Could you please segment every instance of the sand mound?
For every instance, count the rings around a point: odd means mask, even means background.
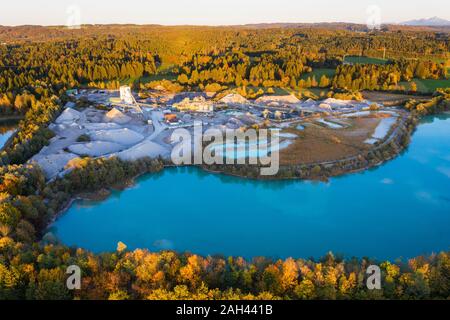
[[[63,171],[67,163],[71,160],[78,157],[77,155],[70,153],[62,153],[58,154],[53,154],[45,156],[39,156],[34,157],[32,161],[36,162],[42,169],[47,179],[50,179],[54,177],[59,173]]]
[[[56,120],[55,123],[58,124],[65,124],[74,122],[79,120],[81,116],[81,113],[71,108],[66,108],[62,113]]]
[[[338,105],[348,105],[353,103],[353,101],[351,100],[343,100],[332,98],[328,98],[324,100],[323,99],[323,103]]]
[[[219,100],[219,102],[227,104],[237,103],[238,104],[245,104],[249,102],[247,99],[242,96],[238,94],[229,94]]]
[[[328,110],[332,110],[332,106],[330,104],[326,103],[321,103],[320,105],[319,103],[319,108],[321,109]]]
[[[357,100],[342,100],[331,98],[329,98],[321,102],[328,104],[334,109],[343,108],[341,109],[357,107],[358,108],[362,108],[369,107],[371,102],[366,100],[359,101]]]
[[[126,146],[131,146],[136,144],[140,142],[144,139],[144,136],[130,129],[124,128],[125,129],[102,130],[89,133],[89,135],[93,141],[104,141],[111,142]]]
[[[118,124],[125,124],[131,121],[131,118],[119,110],[115,108],[114,108],[106,114],[104,118],[104,121],[107,122],[112,122]]]
[[[312,99],[309,98],[309,99],[301,103],[301,107],[307,107],[305,108],[311,107],[315,107],[317,104],[317,102]]]
[[[66,103],[64,107],[67,108],[74,108],[76,105],[76,103],[70,101]]]
[[[298,98],[291,94],[292,95],[280,96],[268,96],[266,95],[259,98],[254,102],[258,103],[268,104],[273,103],[284,103],[293,104],[301,102]]]
[[[126,161],[132,161],[147,157],[156,158],[160,156],[165,157],[169,155],[169,150],[158,144],[151,141],[145,141],[137,145],[121,152],[117,154],[120,159]]]
[[[348,107],[359,103],[359,102],[352,100],[342,100],[331,98],[329,98],[321,102],[324,104],[326,104],[332,107],[333,108],[337,108]]]
[[[107,123],[98,122],[94,123],[88,123],[84,124],[84,126],[87,130],[91,131],[104,130],[119,129],[123,128],[119,125],[115,123]]]
[[[119,144],[111,142],[101,141],[96,141],[88,143],[82,144],[77,144],[69,146],[69,150],[73,153],[79,155],[86,155],[92,157],[97,157],[107,155],[113,153],[118,152],[124,149],[125,147]]]

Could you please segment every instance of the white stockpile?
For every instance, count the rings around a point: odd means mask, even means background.
[[[161,145],[149,140],[144,141],[128,149],[123,151],[116,154],[119,159],[126,161],[131,161],[136,160],[147,157],[153,158],[157,158],[160,156],[165,157],[169,155],[169,150]]]
[[[140,158],[165,156],[169,156],[169,149],[158,143],[152,141],[153,137],[150,130],[144,130],[144,126],[149,126],[142,119],[134,118],[115,108],[107,112],[97,110],[87,109],[81,112],[67,107],[49,128],[57,135],[51,140],[49,145],[42,149],[40,153],[33,157],[30,161],[40,165],[48,179],[54,178],[59,174],[63,174],[69,161],[80,156],[88,156],[94,158],[116,156],[123,160],[136,160]]]
[[[94,142],[76,144],[69,146],[69,150],[73,153],[81,156],[84,155],[92,157],[98,157],[110,154],[124,150],[126,147],[122,145],[116,143],[104,141],[92,141]]]
[[[227,104],[245,104],[250,102],[245,98],[241,95],[232,93],[227,95],[226,96],[219,100],[219,102]]]
[[[290,104],[295,104],[300,102],[300,101],[295,95],[291,94],[292,95],[278,96],[265,95],[255,100],[256,103],[267,104],[281,104],[285,103]]]
[[[32,162],[38,163],[44,172],[45,176],[49,179],[54,177],[60,172],[61,172],[69,161],[77,157],[77,155],[70,153],[57,153],[55,154],[43,155],[39,155],[39,154],[32,158]]]
[[[132,119],[119,110],[115,108],[114,108],[106,114],[104,118],[104,121],[107,122],[112,122],[117,124],[121,124],[123,125],[129,123]]]
[[[140,142],[144,139],[143,135],[136,132],[127,128],[123,128],[119,129],[103,130],[93,131],[89,133],[91,140],[96,141],[105,141],[119,144],[130,147]]]
[[[58,124],[70,124],[80,120],[81,116],[81,113],[71,108],[66,108],[56,120],[55,123]]]

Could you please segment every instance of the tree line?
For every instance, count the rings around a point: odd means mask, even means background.
[[[367,267],[378,262],[367,259],[345,259],[329,254],[322,259],[294,259],[274,260],[267,258],[256,258],[250,261],[237,257],[203,257],[193,254],[168,251],[157,253],[141,250],[128,251],[124,243],[119,243],[116,251],[99,255],[77,248],[70,248],[60,244],[53,234],[46,231],[48,224],[78,194],[109,188],[130,180],[143,173],[159,173],[165,164],[159,159],[143,159],[133,162],[125,162],[115,158],[103,159],[77,158],[67,164],[68,174],[49,183],[38,165],[20,163],[2,166],[0,172],[0,298],[7,299],[240,299],[448,299],[450,292],[450,258],[448,252],[411,259],[405,262],[381,262],[383,289],[373,291],[366,289]],[[69,291],[65,285],[67,265],[79,265],[82,271],[82,291]],[[448,105],[448,92],[443,92],[435,100]],[[12,147],[5,151],[7,155],[16,148]],[[20,139],[15,141],[20,145]]]
[[[144,173],[158,173],[165,164],[160,160],[143,159],[135,162],[124,162],[117,159],[75,159],[68,164],[68,174],[51,182],[46,181],[41,168],[26,162],[44,147],[54,135],[47,127],[60,113],[66,98],[63,92],[69,88],[96,83],[118,82],[121,78],[151,75],[164,65],[172,65],[180,84],[170,83],[178,90],[184,86],[217,85],[247,85],[278,86],[310,85],[302,76],[317,67],[338,67],[340,55],[350,50],[352,41],[358,48],[369,42],[365,50],[371,50],[382,44],[394,49],[400,46],[413,52],[439,53],[448,49],[448,45],[425,34],[416,34],[416,43],[408,33],[392,33],[361,36],[348,31],[285,29],[250,30],[241,28],[191,28],[103,27],[87,27],[71,33],[54,29],[45,29],[29,38],[45,36],[41,43],[16,40],[31,30],[26,27],[3,32],[0,36],[8,44],[0,46],[0,109],[3,114],[24,114],[18,130],[11,143],[0,154],[0,299],[327,299],[367,299],[374,298],[407,299],[450,298],[450,265],[448,252],[396,263],[381,263],[383,287],[382,291],[369,291],[365,285],[366,267],[375,262],[368,259],[344,259],[330,254],[320,260],[302,259],[273,260],[266,258],[256,258],[251,261],[236,257],[201,257],[193,254],[170,252],[152,253],[145,250],[128,251],[125,244],[119,244],[116,252],[97,255],[79,248],[72,248],[59,244],[53,235],[45,231],[48,225],[77,194],[112,187]],[[345,86],[352,86],[368,68],[378,68],[377,85],[382,87],[385,80],[390,85],[394,76],[399,80],[409,74],[407,68],[416,76],[418,65],[396,63],[381,67],[341,66],[335,78],[337,87],[340,76],[352,79]],[[439,110],[448,104],[448,91],[439,91],[430,105],[412,102],[406,106],[415,112]],[[66,267],[75,264],[82,268],[82,291],[68,291],[65,285]],[[430,63],[425,63],[427,77],[439,76],[439,67]],[[323,84],[326,80],[310,78],[311,86]]]
[[[117,251],[97,255],[79,248],[70,248],[59,244],[53,235],[49,233],[42,235],[47,224],[76,193],[110,186],[144,172],[159,172],[164,164],[157,160],[144,159],[136,162],[124,162],[114,159],[80,159],[70,164],[72,171],[67,175],[49,184],[45,181],[43,173],[38,167],[18,165],[0,168],[0,190],[2,197],[0,208],[0,299],[112,299],[116,300],[133,299],[358,299],[448,299],[450,291],[450,256],[446,252],[426,257],[419,257],[398,263],[380,262],[382,273],[382,290],[371,291],[366,287],[368,265],[378,263],[369,259],[345,259],[329,254],[319,260],[295,259],[274,260],[267,258],[255,258],[251,261],[238,257],[209,256],[203,257],[193,254],[168,251],[157,253],[141,250],[128,251],[125,243],[118,243]],[[66,268],[70,265],[78,265],[82,271],[82,289],[78,291],[69,291],[66,286]]]
[[[431,61],[415,60],[401,60],[397,61],[392,61],[386,64],[359,64],[353,65],[345,64],[337,67],[335,76],[332,81],[332,87],[337,88],[346,89],[355,91],[362,90],[399,90],[399,83],[402,81],[410,82],[413,78],[426,79],[442,79],[447,77],[447,69],[444,64]]]
[[[359,88],[393,88],[400,81],[409,81],[414,77],[422,79],[440,79],[446,76],[445,62],[449,61],[449,42],[434,33],[423,31],[413,32],[409,31],[357,32],[351,30],[295,27],[289,28],[265,28],[223,27],[219,28],[201,27],[105,26],[89,26],[69,31],[62,28],[25,27],[9,28],[0,28],[0,39],[5,42],[0,46],[0,114],[24,114],[35,102],[33,96],[49,98],[53,92],[60,96],[66,89],[83,86],[116,89],[124,81],[135,81],[161,73],[174,73],[177,84],[191,89],[220,90],[226,87],[261,87],[308,88],[312,87]],[[344,56],[352,53],[372,55],[379,49],[385,49],[389,52],[409,52],[415,59],[401,60],[400,56],[390,55],[391,62],[386,66],[342,66]],[[338,69],[335,78],[324,75],[319,77],[309,73],[318,68]]]

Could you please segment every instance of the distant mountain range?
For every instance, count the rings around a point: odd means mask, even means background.
[[[410,26],[450,26],[450,21],[448,20],[442,19],[438,17],[431,17],[433,18],[412,20],[401,23],[400,22],[401,25]]]

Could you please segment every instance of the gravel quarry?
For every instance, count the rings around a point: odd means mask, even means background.
[[[154,157],[167,157],[169,149],[151,141],[154,131],[154,127],[148,125],[139,115],[130,116],[115,107],[108,112],[91,107],[78,111],[72,108],[66,108],[49,128],[57,135],[52,139],[50,145],[46,147],[30,160],[40,165],[48,179],[54,178],[65,171],[66,164],[74,158],[87,156],[95,158],[117,156],[124,160],[133,160],[147,156]],[[163,119],[154,119],[158,121]]]
[[[68,162],[77,157],[116,157],[125,161],[134,161],[145,157],[169,159],[175,143],[170,137],[175,129],[184,129],[193,134],[195,124],[202,123],[202,130],[217,129],[221,131],[242,129],[269,123],[269,127],[278,130],[280,141],[279,150],[290,148],[300,137],[291,130],[301,130],[310,123],[335,130],[353,130],[345,124],[346,120],[375,116],[373,112],[369,111],[370,101],[348,101],[333,99],[318,101],[311,100],[301,101],[292,95],[282,96],[263,96],[251,102],[238,94],[229,94],[218,100],[214,100],[209,96],[198,101],[220,107],[212,112],[188,112],[177,110],[174,106],[180,100],[204,95],[189,92],[177,94],[163,94],[159,97],[151,97],[152,105],[145,101],[133,106],[117,103],[107,103],[116,97],[116,92],[93,93],[87,91],[68,104],[61,114],[49,127],[56,135],[49,144],[30,160],[42,167],[47,179],[51,180],[65,173]],[[399,115],[395,109],[383,110],[385,116],[371,134],[367,136],[366,144],[371,145],[384,139]],[[76,107],[79,98],[89,99],[90,107]],[[155,100],[162,103],[154,104]]]

